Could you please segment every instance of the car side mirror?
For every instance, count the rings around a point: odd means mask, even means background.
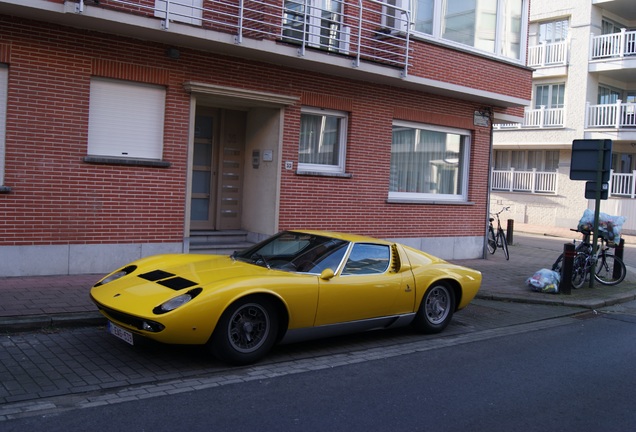
[[[334,271],[330,268],[327,268],[323,270],[320,275],[320,278],[324,280],[328,280],[334,277],[335,275]]]

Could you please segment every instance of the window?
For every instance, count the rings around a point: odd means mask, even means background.
[[[346,29],[342,27],[342,0],[285,0],[284,5],[283,34],[285,40],[289,42],[305,42],[312,46],[333,51],[346,52],[348,43]]]
[[[6,65],[0,64],[0,188],[4,185],[5,154],[5,141],[7,101],[8,83],[8,68]]]
[[[409,0],[383,0],[386,5],[382,11],[381,21],[382,27],[388,30],[394,30],[403,32],[407,30],[409,23],[409,18],[405,10],[409,10]]]
[[[497,150],[494,154],[494,170],[510,170],[510,151],[506,150]]]
[[[88,154],[92,156],[161,160],[163,151],[164,116],[165,104],[165,91],[163,87],[132,82],[94,78],[91,82],[89,111]]]
[[[529,171],[533,170],[545,172],[553,172],[558,169],[559,159],[559,150],[527,150],[520,151],[500,150],[496,150],[494,155],[495,159],[495,170],[508,170],[513,167],[516,171]]]
[[[540,108],[542,105],[546,108],[564,108],[564,100],[565,84],[547,84],[545,85],[537,85],[535,88],[535,108]]]
[[[351,275],[359,275],[383,273],[388,269],[390,261],[390,249],[388,245],[365,244],[359,243],[354,245],[341,274],[342,276]]]
[[[393,128],[389,199],[467,201],[468,165],[470,150],[470,133],[467,131],[401,122],[395,122]]]
[[[629,173],[631,174],[634,169],[634,154],[624,153],[612,153],[612,170],[616,173]]]
[[[299,170],[304,171],[344,173],[345,163],[344,165],[347,130],[347,114],[342,112],[304,108],[301,114],[301,124],[299,150]]]
[[[622,28],[626,28],[627,26],[622,25],[616,22],[610,20],[606,18],[602,18],[602,26],[601,30],[603,35],[618,33],[620,33]]]
[[[432,35],[434,30],[434,20],[435,0],[414,0],[413,5],[413,12],[412,12],[414,24],[414,31]]]
[[[200,26],[202,23],[202,0],[171,0],[169,3],[164,0],[155,0],[155,16],[159,18],[166,18],[166,8],[170,7],[168,11],[170,21],[181,22]]]
[[[569,24],[568,20],[561,20],[557,21],[553,21],[541,23],[540,22],[539,27],[538,42],[541,43],[545,42],[548,43],[555,43],[563,41],[567,39]]]
[[[414,25],[413,30],[417,32],[463,45],[504,57],[521,60],[522,51],[522,42],[526,33],[527,21],[526,17],[527,0],[411,0],[410,8]]]
[[[559,164],[559,151],[557,150],[544,151],[544,171],[557,171]]]
[[[618,89],[606,86],[599,86],[598,91],[598,104],[613,104],[617,102],[617,100],[621,99],[622,91]]]

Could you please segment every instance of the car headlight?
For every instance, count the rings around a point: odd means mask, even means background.
[[[95,287],[107,284],[127,275],[135,271],[137,267],[133,265],[126,267],[111,274],[106,277],[94,285]]]
[[[184,294],[182,294],[171,299],[154,308],[153,313],[157,314],[161,314],[169,312],[176,309],[181,306],[187,303],[197,296],[202,290],[201,288],[196,288],[191,290]]]

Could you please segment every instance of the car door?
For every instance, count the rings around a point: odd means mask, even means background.
[[[395,268],[397,249],[388,244],[355,243],[351,249],[343,268],[332,279],[320,279],[319,301],[315,324],[317,326],[372,318],[412,312],[414,303],[415,287],[411,270],[401,272]]]

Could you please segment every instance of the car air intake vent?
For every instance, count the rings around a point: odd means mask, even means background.
[[[175,290],[179,290],[191,287],[197,284],[192,281],[179,277],[175,277],[169,279],[163,280],[156,282],[159,284]]]
[[[392,252],[391,267],[390,271],[394,272],[398,272],[400,270],[401,266],[399,254],[396,246],[392,244]]]
[[[150,272],[138,275],[141,278],[150,281],[155,282],[161,285],[174,290],[179,290],[191,287],[196,285],[196,282],[191,281],[187,279],[177,276],[175,274],[160,270],[155,270]]]
[[[139,277],[149,281],[156,281],[168,278],[176,275],[174,275],[174,274],[160,270],[155,270],[147,273],[141,274],[140,273]]]

